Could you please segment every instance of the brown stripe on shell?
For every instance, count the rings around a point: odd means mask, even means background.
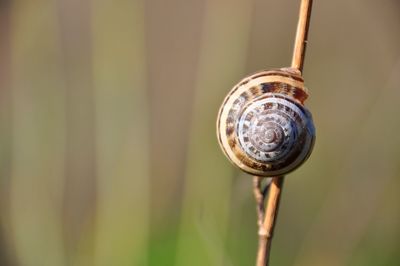
[[[262,94],[263,92],[262,87],[261,85],[258,85],[251,87],[249,90],[254,98],[255,97],[256,97]]]
[[[250,101],[248,100],[252,99],[252,94],[250,92],[246,91],[245,92],[244,91],[241,95],[239,95],[245,99],[245,101]]]
[[[298,101],[303,104],[306,99],[307,99],[308,95],[303,89],[296,87],[292,86],[289,84],[284,83],[280,82],[273,82],[269,83],[265,83],[261,84],[262,86],[262,92],[265,93],[279,93],[288,95],[292,97]]]
[[[226,102],[239,88],[253,80],[257,78],[268,76],[280,76],[284,77],[291,78],[296,81],[303,83],[304,81],[301,75],[296,73],[292,72],[292,69],[288,68],[282,68],[284,69],[279,69],[264,71],[258,72],[245,78],[229,92],[225,99],[223,103],[224,106]],[[303,101],[308,97],[306,90],[303,88],[298,88],[298,89],[303,91],[303,93],[298,93],[296,94],[301,94],[303,97],[300,98],[304,98],[304,94],[305,95],[307,95]]]
[[[251,79],[253,79],[265,76],[272,76],[276,75],[279,76],[288,77],[300,82],[304,82],[303,78],[302,78],[299,76],[291,75],[281,71],[270,71],[268,72],[260,73],[256,75],[252,76],[251,75]]]
[[[234,132],[234,125],[232,124],[227,125],[229,124],[227,124],[226,130],[226,134],[227,136],[231,136]]]
[[[235,137],[233,136],[228,136],[228,142],[229,146],[233,149],[237,148],[236,147],[237,142]]]

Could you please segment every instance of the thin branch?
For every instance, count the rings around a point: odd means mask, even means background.
[[[258,219],[258,223],[257,223],[260,229],[261,228],[264,222],[265,212],[265,201],[268,190],[271,183],[269,179],[264,185],[264,188],[262,182],[265,181],[265,178],[258,176],[254,176],[253,179],[253,192],[256,202],[256,207]]]
[[[263,266],[268,265],[273,234],[275,224],[278,213],[280,199],[283,186],[284,176],[280,177],[273,177],[269,186],[268,200],[266,205],[264,217],[263,221],[259,227],[259,233],[258,231],[259,239],[259,243],[257,257],[257,266]],[[265,197],[263,197],[264,202]]]
[[[264,202],[265,198],[264,191],[266,191],[262,189],[262,177],[257,176],[253,176],[253,192],[256,202],[257,218],[258,216],[257,223],[259,228],[262,226],[264,218],[265,213],[264,208]]]
[[[254,177],[254,194],[256,199],[258,215],[259,234],[259,242],[256,266],[268,266],[269,264],[270,251],[272,242],[272,238],[276,221],[276,218],[278,214],[279,204],[283,186],[284,176],[279,177],[273,177],[271,181],[266,207],[264,207],[264,202],[266,195],[266,190],[262,191],[261,188],[261,177]],[[297,69],[302,72],[304,63],[308,32],[312,6],[312,0],[301,0],[300,10],[295,41],[291,67]],[[263,218],[263,222],[259,221]]]
[[[301,71],[302,73],[304,62],[308,35],[312,6],[312,0],[302,0],[301,3],[296,35],[293,54],[291,66]]]

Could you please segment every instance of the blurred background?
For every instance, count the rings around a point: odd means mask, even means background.
[[[288,66],[290,62],[300,1],[242,0],[169,0],[90,0],[0,0],[0,266],[24,266],[225,265],[254,265],[257,242],[256,212],[252,192],[252,179],[231,166],[218,147],[215,134],[215,122],[218,108],[229,89],[244,76],[257,70]],[[356,265],[400,265],[400,117],[400,3],[396,0],[339,0],[314,2],[304,76],[311,95],[306,104],[312,111],[317,129],[317,140],[313,154],[305,165],[287,177],[272,249],[272,265],[323,266]]]

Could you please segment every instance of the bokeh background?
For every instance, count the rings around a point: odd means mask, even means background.
[[[215,122],[218,108],[224,96],[239,79],[257,70],[287,66],[290,62],[300,1],[243,0],[234,1],[224,0],[89,0],[1,0],[0,5],[0,266],[29,266],[220,265],[254,265],[257,244],[256,212],[251,189],[252,179],[231,166],[219,149],[215,135]],[[356,265],[400,265],[400,85],[400,3],[396,0],[340,0],[336,1],[318,1],[314,4],[304,76],[311,95],[306,104],[312,110],[317,128],[317,140],[314,152],[308,162],[286,179],[272,252],[272,265],[323,266]]]

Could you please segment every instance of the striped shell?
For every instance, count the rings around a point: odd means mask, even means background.
[[[275,70],[258,72],[244,79],[232,89],[225,99],[220,109],[217,122],[217,133],[219,142],[222,149],[231,162],[246,172],[254,175],[265,176],[280,176],[291,172],[303,163],[311,153],[315,137],[315,131],[310,112],[303,106],[304,100],[309,96],[299,71],[289,68]]]

